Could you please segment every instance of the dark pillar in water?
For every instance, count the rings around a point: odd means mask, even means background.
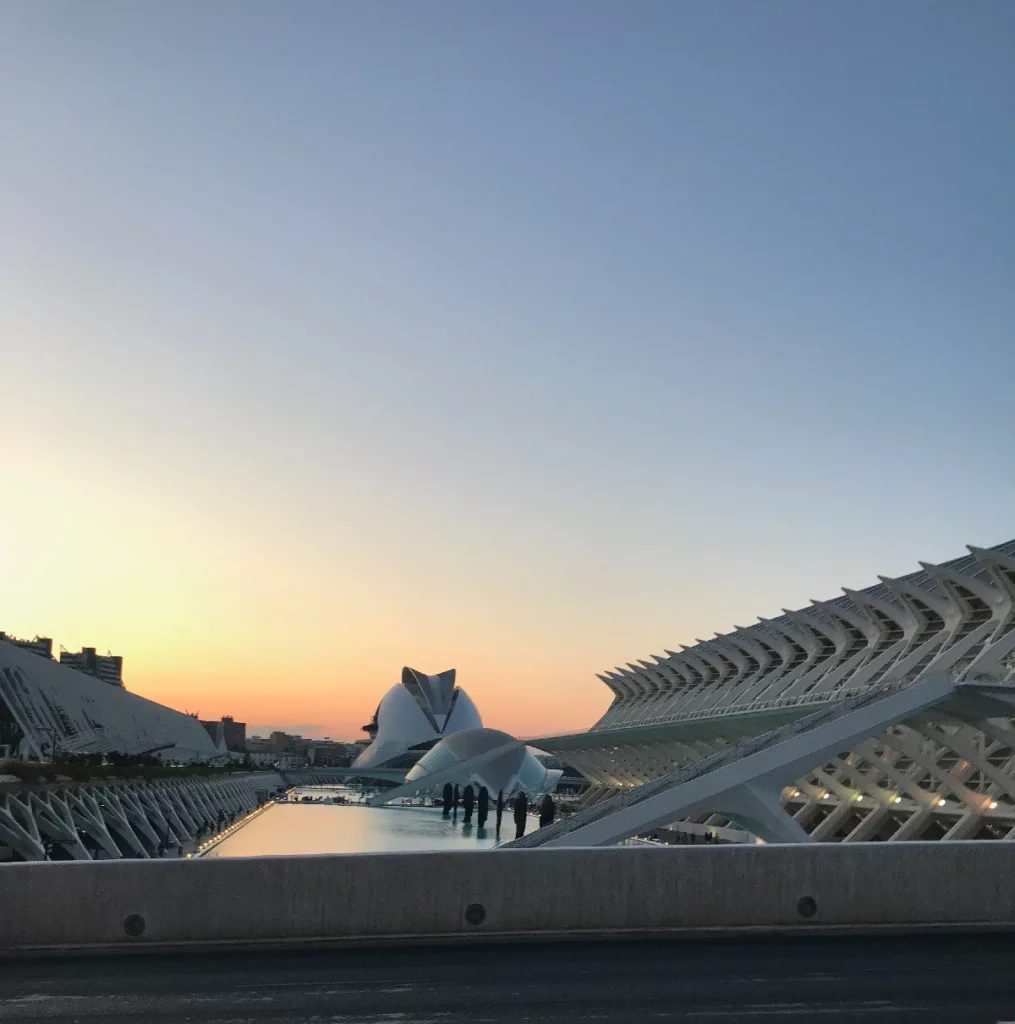
[[[463,823],[471,823],[475,799],[474,790],[472,784],[467,784],[463,792],[463,798],[464,814]]]
[[[503,790],[499,790],[498,792],[496,808],[496,829],[498,833],[500,831],[504,807],[505,804]]]
[[[525,831],[528,802],[525,792],[521,792],[515,797],[513,814],[516,827],[516,839],[520,838],[524,835]]]
[[[539,816],[539,827],[542,828],[552,823],[554,819],[555,809],[554,803],[550,795],[546,794],[541,802]]]
[[[443,798],[443,816],[448,817],[451,812],[453,797],[453,789],[452,784],[448,783],[444,785],[442,794]]]
[[[487,787],[483,786],[479,789],[478,799],[477,822],[480,829],[484,828],[489,812],[489,793]]]

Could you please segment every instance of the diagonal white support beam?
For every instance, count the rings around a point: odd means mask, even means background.
[[[75,825],[90,837],[97,848],[101,848],[109,859],[122,859],[122,853],[110,833],[92,787],[83,786],[67,794],[67,802]]]
[[[781,843],[809,842],[810,838],[804,828],[783,808],[778,790],[754,783],[748,783],[725,795],[722,807],[722,813],[732,818],[745,829],[768,842]]]
[[[878,833],[890,819],[891,813],[889,806],[880,804],[868,813],[845,838],[843,842],[857,842],[870,839]]]
[[[854,808],[848,803],[842,802],[836,804],[830,812],[809,834],[809,840],[817,842],[828,840],[837,832],[853,812]]]
[[[25,860],[45,860],[45,852],[41,839],[30,810],[12,796],[0,796],[0,839],[14,850]]]
[[[619,806],[611,814],[608,804],[598,805],[606,812],[585,824],[577,820],[551,826],[544,838],[538,833],[517,843],[522,846],[543,845],[556,847],[609,845],[700,810],[722,811],[739,821],[736,813],[728,808],[736,803],[738,790],[748,785],[777,793],[782,787],[827,762],[829,758],[886,728],[950,697],[957,687],[946,675],[930,676],[901,690],[851,709],[830,720],[823,720],[744,757],[731,760],[684,782],[678,776],[670,787],[651,784],[650,794],[639,799],[637,790],[618,799]],[[780,808],[787,820],[790,816]]]
[[[75,860],[91,860],[90,855],[81,841],[69,812],[64,804],[63,807],[52,794],[41,795],[29,793],[28,803],[39,829],[52,841],[61,845]]]

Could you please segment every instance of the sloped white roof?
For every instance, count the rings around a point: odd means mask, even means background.
[[[136,754],[151,751],[165,760],[191,761],[211,759],[220,754],[214,742],[196,718],[142,697],[77,670],[0,640],[0,697],[23,732],[28,753],[41,757],[55,748],[64,753],[108,753]]]

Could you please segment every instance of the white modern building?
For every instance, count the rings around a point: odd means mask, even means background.
[[[989,549],[970,547],[969,554],[939,565],[923,563],[921,571],[827,600],[616,668],[599,676],[615,696],[605,715],[587,732],[538,740],[538,746],[577,767],[591,782],[583,818],[522,844],[575,842],[601,844],[652,826],[736,841],[754,841],[758,821],[780,838],[837,841],[932,839],[1015,839],[1015,540]]]
[[[485,787],[492,795],[502,791],[505,797],[520,791],[530,796],[554,791],[562,773],[561,769],[547,769],[522,742],[502,731],[485,728],[461,730],[442,740],[427,752],[407,774],[405,784],[400,791],[415,787],[417,791],[424,788],[438,792],[446,780],[463,786],[471,783],[478,789]]]
[[[171,762],[205,761],[228,756],[224,745],[216,745],[199,721],[194,717],[136,695],[97,676],[57,662],[35,647],[16,644],[0,638],[0,744],[25,757],[46,758],[62,754],[117,753],[132,755],[149,754]]]
[[[373,741],[353,762],[352,768],[410,768],[426,750],[457,731],[482,727],[482,721],[476,706],[464,691],[455,685],[456,673],[453,669],[434,675],[427,675],[405,666],[402,673],[402,679],[385,694],[368,729]]]

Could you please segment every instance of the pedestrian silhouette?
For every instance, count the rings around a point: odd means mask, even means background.
[[[471,823],[475,797],[474,796],[474,790],[472,784],[467,784],[463,793],[463,802],[465,814],[463,819],[464,823]]]
[[[521,792],[515,797],[513,814],[516,827],[516,839],[520,839],[525,832],[528,803],[525,792]]]
[[[484,828],[489,812],[489,793],[487,787],[483,786],[479,790],[478,798],[477,817],[477,824],[480,829]]]
[[[497,795],[496,812],[496,830],[499,835],[503,815],[504,805],[504,797],[503,790],[499,790]]]
[[[553,822],[555,810],[554,803],[550,794],[546,794],[541,802],[539,816],[539,828],[545,827]]]
[[[443,788],[442,796],[443,798],[443,817],[448,817],[451,812],[453,797],[453,788],[450,783],[446,783]]]

